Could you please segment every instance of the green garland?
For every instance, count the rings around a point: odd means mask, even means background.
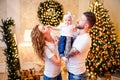
[[[2,18],[1,22],[2,20],[2,25],[0,25],[1,30],[0,31],[1,32],[3,37],[2,40],[4,43],[5,41],[6,47],[4,50],[4,54],[6,57],[6,61],[8,69],[8,80],[18,80],[20,78],[18,72],[19,74],[20,66],[18,54],[18,51],[16,43],[14,38],[14,34],[12,32],[11,27],[14,26],[14,19],[13,21],[10,17],[10,19],[3,20]]]
[[[37,15],[38,13],[38,17],[40,21],[43,25],[48,25],[55,26],[59,25],[62,20],[64,12],[63,11],[63,6],[59,3],[53,0],[47,0],[43,2],[40,2],[40,6],[39,4]]]

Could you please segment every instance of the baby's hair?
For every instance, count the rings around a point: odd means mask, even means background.
[[[66,19],[64,18],[71,17],[72,21],[73,20],[75,16],[68,11],[64,16],[63,18]]]

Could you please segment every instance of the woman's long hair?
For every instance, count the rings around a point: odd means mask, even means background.
[[[34,50],[41,60],[44,61],[44,58],[45,54],[44,53],[45,41],[43,33],[40,31],[38,27],[40,25],[36,25],[33,29],[31,33],[31,37],[32,45],[34,49]]]

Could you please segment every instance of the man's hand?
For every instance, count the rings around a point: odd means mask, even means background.
[[[68,58],[76,55],[81,52],[79,51],[75,48],[72,48],[68,54],[66,55],[67,57]]]

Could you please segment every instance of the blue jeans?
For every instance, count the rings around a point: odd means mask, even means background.
[[[59,74],[59,75],[53,78],[47,77],[49,76],[44,75],[44,80],[62,80],[61,74]]]
[[[71,42],[72,43],[68,43],[69,45],[68,47],[66,44],[68,40],[66,39],[68,39],[67,36],[60,36],[58,44],[58,49],[60,57],[64,57],[65,55],[65,53],[64,53],[67,48],[69,52],[69,48],[71,48],[73,41],[73,37],[69,37],[69,38]]]
[[[65,56],[64,51],[65,51],[66,41],[66,36],[60,36],[58,44],[58,49],[60,57],[61,57]]]
[[[75,75],[69,72],[68,71],[69,76],[68,74],[68,80],[87,80],[87,72],[85,72],[82,74]]]

